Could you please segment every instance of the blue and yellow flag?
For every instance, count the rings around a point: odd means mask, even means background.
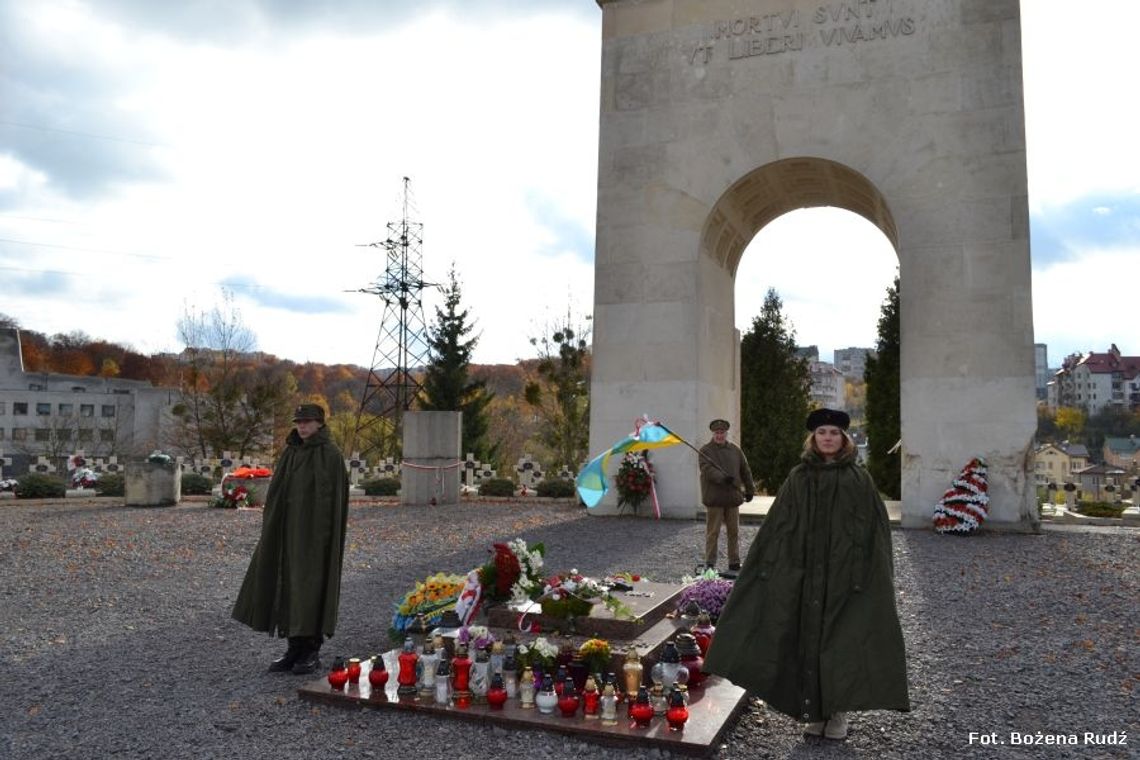
[[[608,450],[592,460],[586,465],[576,479],[576,487],[581,500],[590,508],[595,507],[603,498],[608,490],[606,475],[606,468],[611,455],[623,455],[630,452],[667,447],[683,443],[681,439],[658,422],[646,422],[633,433],[620,441]]]

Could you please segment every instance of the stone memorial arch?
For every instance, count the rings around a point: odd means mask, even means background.
[[[734,279],[741,256],[758,229],[789,210],[833,205],[861,215],[880,228],[898,253],[901,280],[903,524],[927,528],[937,500],[969,458],[983,454],[990,464],[991,526],[1030,530],[1037,522],[1030,461],[1036,422],[1019,5],[1013,0],[597,0],[604,12],[590,451],[598,452],[628,433],[642,412],[658,417],[695,444],[708,439],[707,420],[725,416],[739,429],[739,335],[734,326]],[[655,451],[663,514],[690,518],[700,506],[694,453],[678,447]],[[614,510],[612,495],[597,511]],[[835,319],[845,316],[837,299]]]

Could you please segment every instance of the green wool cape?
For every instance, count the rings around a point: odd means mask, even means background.
[[[850,457],[826,463],[816,455],[808,453],[783,483],[753,544],[719,618],[703,670],[723,676],[789,716],[808,722],[822,721],[837,712],[878,709],[909,710],[904,643],[895,603],[891,538],[886,509],[868,472]]]
[[[332,636],[336,627],[348,508],[349,481],[343,457],[324,427],[304,441],[293,429],[277,463],[267,492],[261,535],[233,609],[233,617],[253,629],[283,636]]]

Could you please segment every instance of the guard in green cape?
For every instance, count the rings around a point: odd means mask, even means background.
[[[269,666],[270,672],[312,673],[320,667],[319,651],[325,637],[332,637],[336,626],[348,508],[349,483],[343,455],[329,437],[323,408],[315,404],[301,404],[292,418],[296,426],[287,437],[285,450],[277,461],[267,494],[260,540],[255,550],[231,615],[253,629],[288,638],[287,652]]]
[[[856,462],[856,447],[846,432],[850,421],[846,412],[818,408],[807,417],[809,431],[801,463],[789,473],[748,553],[741,572],[719,618],[704,670],[727,678],[767,702],[771,707],[806,723],[805,733],[840,740],[847,737],[849,711],[878,709],[909,710],[904,642],[896,609],[890,529],[886,509],[868,472]]]

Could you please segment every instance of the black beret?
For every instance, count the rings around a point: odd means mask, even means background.
[[[712,420],[709,424],[709,429],[713,431],[722,430],[727,431],[730,427],[730,423],[726,420],[720,418]]]
[[[850,417],[846,412],[824,408],[820,408],[812,411],[808,416],[806,422],[806,427],[809,431],[813,431],[818,427],[822,425],[831,425],[842,429],[847,430],[850,424]]]

